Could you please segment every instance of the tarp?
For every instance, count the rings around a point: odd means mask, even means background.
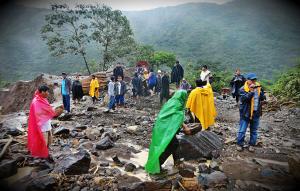
[[[215,123],[216,111],[214,102],[214,98],[212,89],[210,84],[208,84],[202,88],[198,87],[191,91],[190,96],[189,94],[188,100],[186,104],[186,108],[191,109],[189,110],[195,114],[195,115],[199,120],[203,128],[206,129]]]
[[[184,108],[187,97],[187,92],[184,90],[178,90],[171,99],[163,105],[162,109],[159,113],[153,128],[152,133],[152,138],[147,162],[145,166],[145,170],[149,173],[153,174],[160,173],[160,169],[159,158],[165,150],[169,144],[176,133],[182,125],[184,121]]]
[[[41,126],[46,122],[55,116],[56,114],[55,112],[50,105],[47,99],[42,97],[38,91],[36,91],[33,99],[30,106],[30,110],[28,124],[28,149],[30,152],[32,156],[37,157],[43,158],[47,158],[49,154],[46,142],[41,131]]]

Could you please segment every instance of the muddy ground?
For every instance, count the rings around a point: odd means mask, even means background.
[[[105,107],[101,101],[93,105],[91,98],[85,96],[83,101],[76,105],[72,104],[71,114],[66,114],[51,121],[54,127],[54,140],[50,152],[53,160],[36,159],[30,156],[26,148],[27,136],[26,132],[28,111],[18,112],[1,116],[0,144],[2,149],[11,136],[14,139],[1,159],[1,186],[6,189],[15,190],[71,190],[75,191],[100,190],[296,190],[299,179],[300,119],[299,108],[283,108],[279,110],[265,113],[261,119],[259,131],[259,139],[254,153],[249,152],[246,147],[243,152],[237,152],[235,144],[239,118],[238,109],[233,99],[229,97],[225,99],[219,96],[215,98],[218,115],[215,126],[208,129],[223,142],[222,151],[209,157],[201,157],[191,160],[182,159],[182,165],[177,168],[173,167],[172,156],[168,159],[164,166],[169,172],[162,176],[150,176],[144,171],[144,167],[151,138],[151,131],[160,107],[157,96],[142,98],[138,101],[128,98],[126,107],[117,109],[114,113],[104,113]],[[194,153],[193,149],[185,152]],[[53,104],[59,104],[60,100]]]

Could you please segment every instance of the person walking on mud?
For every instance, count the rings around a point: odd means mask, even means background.
[[[49,158],[49,148],[51,144],[52,140],[51,125],[51,120],[53,117],[61,115],[63,112],[63,106],[57,107],[54,111],[48,102],[47,98],[49,95],[49,87],[45,85],[41,85],[35,93],[34,97],[31,103],[30,107],[28,123],[28,149],[32,156],[42,158]]]
[[[63,78],[61,88],[61,92],[63,100],[64,109],[68,112],[70,112],[70,100],[71,88],[71,84],[72,84],[71,80],[67,78],[67,74],[63,72],[62,75]]]
[[[257,135],[257,127],[258,129],[262,108],[262,101],[266,100],[264,93],[264,92],[260,85],[257,81],[257,76],[253,73],[249,73],[247,76],[247,80],[244,85],[244,86],[240,88],[240,102],[241,100],[240,109],[240,127],[238,132],[237,143],[237,149],[238,151],[242,151],[244,146],[244,140],[248,125],[250,124],[250,135],[249,148],[248,148],[250,152],[254,152],[254,146],[256,145]]]
[[[244,85],[246,80],[244,76],[241,74],[240,69],[237,69],[233,78],[230,83],[231,88],[232,92],[232,95],[236,100],[237,105],[239,102],[240,93],[239,92],[240,88]]]
[[[90,87],[89,94],[92,98],[93,99],[93,103],[94,103],[98,100],[99,94],[99,84],[97,79],[94,74],[93,76],[92,74],[92,79],[90,83]]]
[[[148,158],[145,168],[146,171],[151,174],[157,174],[166,171],[162,169],[162,166],[169,156],[172,154],[174,160],[174,164],[177,165],[179,164],[179,157],[176,151],[178,149],[179,143],[176,136],[182,126],[184,134],[191,134],[191,130],[184,124],[185,108],[185,103],[187,99],[187,92],[184,90],[177,90],[174,95],[162,108],[159,113],[152,131],[152,136]]]

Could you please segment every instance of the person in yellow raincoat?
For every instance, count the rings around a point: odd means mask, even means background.
[[[90,83],[90,86],[89,95],[93,98],[93,102],[94,104],[97,99],[98,101],[99,93],[99,84],[97,79],[94,74],[93,76],[92,74],[92,79]]]
[[[208,127],[214,125],[216,115],[217,115],[214,102],[214,98],[212,88],[210,84],[205,81],[200,80],[199,78],[196,82],[197,87],[193,90],[191,92],[189,96],[186,104],[186,108],[190,111],[193,117],[195,122],[200,122],[202,127],[205,131]]]

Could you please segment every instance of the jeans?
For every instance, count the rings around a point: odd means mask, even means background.
[[[238,134],[237,143],[238,145],[243,146],[246,132],[249,124],[250,122],[250,138],[249,145],[254,146],[256,144],[257,136],[258,136],[257,131],[259,124],[259,117],[254,117],[252,120],[243,118],[240,121],[240,126]]]
[[[64,109],[69,112],[70,112],[70,95],[62,95],[63,97],[63,101]]]
[[[108,107],[109,110],[113,108],[115,104],[115,96],[110,96]]]
[[[120,105],[124,105],[125,101],[124,99],[124,95],[116,95],[115,100],[116,104]]]

